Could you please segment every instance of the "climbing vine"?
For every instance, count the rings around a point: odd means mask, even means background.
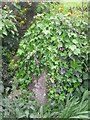
[[[13,60],[10,65],[15,68],[15,75],[17,79],[19,82],[21,88],[25,88],[31,81],[32,83],[32,75],[39,77],[46,69],[47,73],[47,80],[48,92],[48,96],[51,101],[55,100],[56,103],[60,103],[60,101],[63,101],[68,94],[72,94],[76,88],[77,88],[81,85],[84,80],[83,78],[83,74],[87,74],[87,70],[84,64],[87,66],[88,54],[88,42],[86,34],[87,34],[87,21],[78,17],[71,16],[67,14],[68,15],[64,15],[61,13],[59,13],[55,15],[53,14],[45,14],[47,15],[41,14],[36,16],[36,20],[27,31],[24,36],[19,46],[19,48],[17,54],[20,57],[18,61],[13,65]]]

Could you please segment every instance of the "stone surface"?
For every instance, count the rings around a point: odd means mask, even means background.
[[[39,79],[37,80],[34,79],[34,84],[30,87],[29,85],[29,89],[32,90],[33,94],[34,93],[36,101],[40,104],[43,105],[47,102],[47,94],[46,81],[46,72],[43,72]],[[33,88],[32,89],[32,87],[33,87]]]

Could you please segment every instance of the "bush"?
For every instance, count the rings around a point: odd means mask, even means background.
[[[36,22],[29,28],[21,42],[19,46],[19,48],[17,54],[20,58],[16,64],[16,66],[15,64],[17,70],[15,73],[16,77],[20,84],[20,86],[25,88],[32,80],[32,74],[36,76],[40,76],[43,71],[47,70],[47,77],[48,95],[51,100],[55,100],[57,104],[58,103],[64,100],[66,95],[69,93],[72,94],[75,89],[80,86],[83,80],[83,74],[87,74],[84,72],[87,71],[85,67],[84,69],[84,64],[86,64],[88,59],[88,49],[87,51],[88,45],[88,41],[86,37],[87,31],[87,22],[84,20],[78,17],[72,17],[68,15],[64,15],[60,13],[61,14],[56,14],[56,16],[47,14],[48,15],[42,16],[38,16]]]
[[[1,8],[0,11],[2,16],[0,16],[0,25],[1,23],[0,28],[0,36],[2,40],[2,44],[1,45],[2,49],[1,53],[2,51],[1,55],[2,53],[2,57],[3,63],[2,61],[3,73],[2,79],[3,81],[5,86],[7,85],[8,87],[9,83],[10,79],[11,79],[11,75],[12,73],[8,67],[9,63],[16,51],[17,45],[19,39],[18,38],[18,32],[16,26],[16,22],[15,17],[12,13],[12,11],[7,7],[9,6],[5,6],[2,10]]]
[[[17,35],[18,37],[18,32],[16,27],[16,23],[14,22],[16,22],[15,17],[12,13],[12,12],[6,5],[5,9],[0,9],[0,12],[2,12],[2,15],[0,19],[1,26],[0,27],[0,36],[2,39],[2,45],[5,46],[6,46],[10,49],[11,49],[16,46],[14,46],[15,44],[15,42],[16,44],[18,40]]]
[[[36,102],[32,100],[31,101],[31,97],[30,93],[28,96],[27,91],[25,93],[24,89],[21,93],[23,94],[17,97],[14,97],[9,95],[7,98],[6,95],[3,99],[3,105],[0,104],[3,108],[1,112],[2,114],[3,112],[3,118],[84,118],[82,119],[88,118],[88,101],[87,99],[88,95],[88,91],[86,90],[83,95],[81,100],[80,98],[79,100],[79,98],[75,96],[72,98],[68,96],[67,98],[66,96],[66,102],[61,102],[59,106],[55,104],[50,104],[43,106],[37,106]]]

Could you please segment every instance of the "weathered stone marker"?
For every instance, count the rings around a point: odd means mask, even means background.
[[[35,81],[34,85],[32,89],[33,94],[34,93],[36,101],[37,101],[37,103],[42,105],[46,104],[47,100],[47,94],[46,81],[46,72],[43,72],[39,79]],[[31,91],[30,85],[29,88]]]

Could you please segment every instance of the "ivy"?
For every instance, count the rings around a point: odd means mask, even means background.
[[[32,74],[33,74],[38,77],[42,74],[41,73],[47,70],[47,78],[48,96],[50,100],[55,100],[56,103],[60,103],[59,102],[64,100],[68,93],[72,94],[75,89],[80,86],[83,80],[83,70],[85,71],[86,68],[83,68],[83,65],[88,54],[87,47],[88,49],[88,42],[86,37],[87,31],[86,27],[88,23],[84,20],[83,20],[78,17],[69,16],[59,13],[55,15],[48,14],[39,16],[39,18],[37,15],[37,19],[27,31],[24,36],[19,46],[19,48],[17,54],[20,58],[17,63],[16,63],[18,67],[16,68],[15,75],[20,84],[20,87],[24,87],[25,88],[32,80]]]

